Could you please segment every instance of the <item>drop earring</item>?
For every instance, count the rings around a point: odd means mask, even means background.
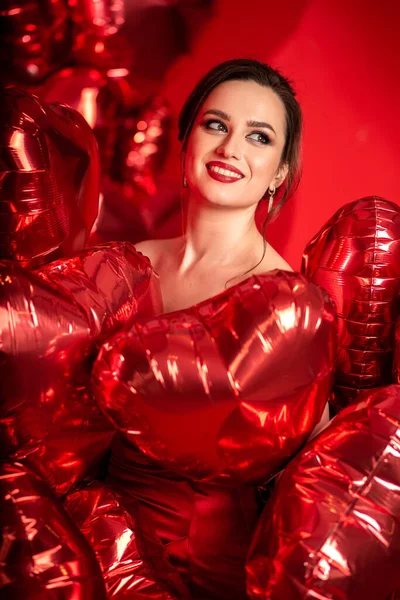
[[[276,191],[276,186],[272,184],[268,189],[269,198],[268,209],[268,213],[270,213],[272,209],[273,206],[273,202]]]

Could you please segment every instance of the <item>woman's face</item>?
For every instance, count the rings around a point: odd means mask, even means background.
[[[232,80],[222,83],[213,90],[207,98],[198,113],[188,140],[184,161],[185,176],[191,191],[199,199],[217,205],[241,208],[255,206],[264,195],[270,185],[279,186],[285,178],[287,170],[286,165],[280,165],[281,157],[285,142],[285,108],[279,97],[270,89],[251,81]]]

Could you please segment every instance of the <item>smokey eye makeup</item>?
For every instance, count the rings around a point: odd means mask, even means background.
[[[207,130],[219,132],[227,132],[228,130],[227,126],[222,121],[214,119],[208,119],[202,123],[203,128]]]
[[[227,125],[222,121],[215,119],[208,119],[201,124],[204,129],[208,131],[219,133],[227,133],[228,129]],[[254,142],[258,145],[269,145],[272,141],[269,135],[262,131],[253,131],[246,135],[247,138]]]
[[[259,131],[254,131],[256,132],[251,132],[247,137],[253,140],[257,143],[259,143],[263,145],[267,145],[271,144],[272,140],[271,139],[266,133]]]

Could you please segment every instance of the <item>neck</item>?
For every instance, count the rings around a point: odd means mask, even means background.
[[[248,256],[251,262],[257,254],[261,237],[256,226],[254,216],[254,207],[246,208],[229,208],[189,201],[187,212],[186,228],[180,261],[180,270],[185,271],[203,262],[209,266],[227,266],[236,262],[243,262],[243,257]]]

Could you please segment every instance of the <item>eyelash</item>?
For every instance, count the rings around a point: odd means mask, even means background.
[[[222,132],[221,131],[226,133],[228,130],[226,125],[221,121],[215,119],[211,119],[204,122],[203,127],[207,130],[211,131]],[[271,143],[271,139],[266,133],[259,131],[255,131],[250,133],[247,137],[253,136],[255,135],[262,139],[253,140],[258,144],[267,145]],[[211,127],[211,124],[217,124],[218,128]]]

